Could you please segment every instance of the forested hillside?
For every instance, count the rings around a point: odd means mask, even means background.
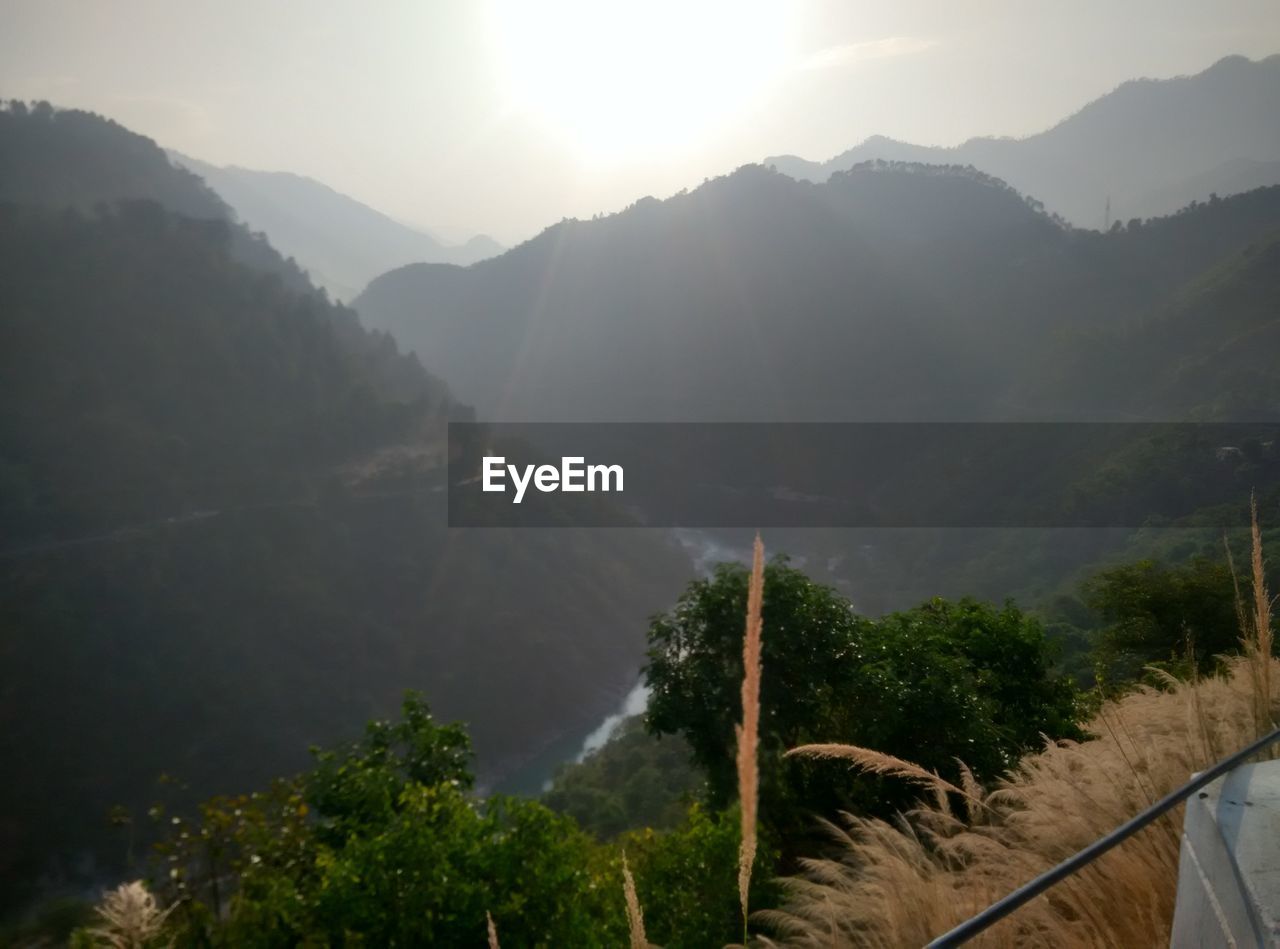
[[[1197,280],[1255,250],[1280,230],[1280,187],[1263,189],[1104,234],[1073,230],[993,178],[955,167],[870,163],[812,185],[753,165],[663,202],[646,198],[624,212],[594,221],[565,221],[499,258],[467,269],[411,266],[379,278],[354,303],[370,326],[391,332],[486,416],[510,420],[874,420],[1131,418],[1141,407],[1145,418],[1184,418],[1180,405],[1128,396],[1122,403],[1091,399],[1084,385],[1036,395],[1032,383],[1061,370],[1063,338],[1125,329],[1180,299]],[[1265,311],[1231,318],[1271,320]]]
[[[1038,379],[1026,381],[1027,399],[1058,405],[1079,405],[1095,412],[1118,411],[1136,417],[1242,419],[1275,419],[1280,413],[1280,372],[1274,355],[1280,351],[1280,231],[1276,231],[1200,273],[1165,302],[1121,323],[1072,335],[1063,345],[1060,362]],[[1192,217],[1207,216],[1203,210]]]
[[[330,303],[265,243],[232,223],[196,178],[170,165],[155,145],[95,116],[36,107],[0,111],[0,341],[0,611],[4,618],[0,754],[13,763],[0,790],[0,875],[10,902],[42,887],[89,883],[121,867],[131,846],[128,828],[164,790],[156,780],[167,772],[185,797],[243,790],[305,764],[307,746],[352,735],[363,720],[390,712],[408,687],[424,690],[441,714],[469,722],[482,783],[509,775],[553,744],[589,730],[634,682],[645,616],[667,603],[686,577],[684,558],[652,535],[565,530],[554,538],[516,531],[451,532],[445,527],[443,424],[471,413],[384,334],[365,331],[352,311]]]
[[[365,319],[415,350],[489,417],[514,420],[698,420],[1269,421],[1278,419],[1274,244],[1280,232],[1280,186],[1192,205],[1174,215],[1118,226],[1105,234],[1071,228],[998,181],[965,168],[870,162],[813,185],[753,165],[666,201],[646,199],[616,216],[560,223],[524,246],[472,268],[410,267],[385,275],[355,302]],[[1096,563],[1170,548],[1124,531],[877,530],[829,528],[775,530],[771,539],[870,613],[902,609],[931,595],[1005,597],[1046,610]],[[1101,455],[1081,469],[1080,497],[1119,510],[1161,514],[1163,524],[1200,523],[1198,508],[1230,503],[1233,521],[1251,487],[1266,491],[1277,458],[1272,447],[1240,453],[1194,436],[1183,442],[1160,440],[1130,456]],[[981,504],[984,497],[1036,498],[1037,467],[1050,459],[1014,454],[1000,482],[930,486],[927,468],[916,477],[921,508]],[[1088,679],[1087,646],[1072,624],[1054,613],[1052,627],[1065,646],[1062,661]],[[1219,539],[1210,531],[1180,541],[1178,557],[1214,552]],[[705,531],[706,543],[743,549],[748,531]]]
[[[288,498],[313,488],[336,467],[401,440],[437,441],[440,420],[452,409],[447,390],[384,335],[364,333],[352,312],[330,305],[316,294],[288,289],[277,275],[249,270],[232,259],[230,225],[223,221],[174,216],[155,203],[138,200],[87,212],[12,205],[0,225],[5,320],[3,441],[7,475],[2,516],[10,546],[116,528],[162,516]]]

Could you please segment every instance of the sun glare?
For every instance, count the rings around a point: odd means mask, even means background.
[[[562,138],[585,160],[652,159],[695,146],[717,127],[743,115],[787,65],[791,14],[786,2],[703,2],[695,4],[657,0],[641,3],[621,3],[598,0],[495,0],[491,8],[493,37],[498,68],[509,103]]]

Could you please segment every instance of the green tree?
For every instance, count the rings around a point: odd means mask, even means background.
[[[610,839],[632,828],[671,829],[684,820],[689,802],[696,797],[704,785],[701,771],[692,763],[688,746],[676,736],[657,738],[646,731],[642,715],[625,720],[608,742],[579,762],[562,765],[543,801],[553,810],[573,817],[582,827],[601,839]]]
[[[1040,736],[1079,737],[1077,696],[1068,680],[1050,674],[1050,652],[1039,623],[1010,604],[997,608],[968,599],[952,603],[940,599],[875,621],[858,616],[847,600],[776,558],[765,574],[761,740],[761,819],[791,853],[806,836],[814,814],[830,815],[840,808],[884,815],[909,802],[918,792],[897,782],[852,775],[843,764],[782,759],[784,750],[808,742],[846,742],[900,756],[955,777],[959,758],[981,777],[994,777],[1041,741]],[[741,645],[747,590],[746,567],[724,563],[711,579],[693,582],[673,610],[652,622],[646,676],[652,691],[647,722],[653,732],[682,734],[708,776],[710,804],[721,808],[735,793],[734,725],[740,715]]]
[[[1139,679],[1143,666],[1155,663],[1183,664],[1191,647],[1200,671],[1212,670],[1218,655],[1238,651],[1240,634],[1235,609],[1235,585],[1229,568],[1225,563],[1197,556],[1184,565],[1170,566],[1146,559],[1101,571],[1085,582],[1083,590],[1086,603],[1105,623],[1097,635],[1096,655],[1113,682]]]
[[[728,805],[736,791],[734,726],[741,718],[742,644],[749,572],[743,565],[719,564],[712,578],[693,581],[672,610],[652,620],[645,677],[651,692],[646,721],[653,734],[682,734],[708,778],[709,803],[718,810]],[[790,746],[818,738],[811,727],[829,720],[831,710],[853,686],[853,665],[847,661],[863,621],[844,599],[788,566],[784,557],[766,565],[763,610],[762,759],[776,758]]]
[[[312,749],[317,764],[304,780],[306,797],[321,819],[325,839],[339,840],[364,828],[383,826],[404,804],[404,793],[412,786],[432,787],[446,783],[467,791],[475,782],[469,769],[472,756],[470,740],[461,724],[437,725],[424,699],[417,693],[408,693],[402,704],[402,717],[398,722],[374,721],[367,724],[364,740],[338,750]]]
[[[648,940],[667,949],[699,949],[739,942],[742,934],[742,920],[737,888],[740,814],[734,808],[715,814],[695,804],[691,806],[678,826],[663,832],[648,828],[627,833],[618,840],[619,849],[625,850],[636,879],[637,893],[643,907]],[[772,875],[776,855],[766,839],[758,852],[751,887],[751,905],[759,907],[775,905],[779,889]]]
[[[613,946],[625,941],[626,918],[614,856],[568,819],[533,801],[504,797],[479,800],[470,793],[469,740],[460,725],[437,725],[421,697],[410,694],[399,721],[370,723],[363,740],[340,750],[315,752],[316,768],[295,780],[278,782],[268,793],[215,799],[202,806],[197,821],[165,818],[172,830],[161,848],[166,905],[182,900],[174,921],[177,946],[376,946],[483,945],[487,911],[508,947]]]
[[[858,701],[841,706],[847,730],[867,736],[864,743],[941,771],[953,772],[954,758],[960,758],[980,777],[991,778],[1009,769],[1023,753],[1041,745],[1041,736],[1081,738],[1075,690],[1068,679],[1050,674],[1051,653],[1039,622],[1008,603],[999,608],[967,598],[954,602],[936,598],[914,609],[887,615],[873,625],[857,656],[860,668]]]
[[[504,946],[604,946],[622,943],[625,920],[620,889],[598,885],[594,868],[600,863],[595,844],[574,823],[535,802],[513,798],[490,799],[481,807],[451,783],[430,787],[415,784],[403,791],[394,817],[385,825],[347,840],[342,846],[320,848],[312,932],[331,946],[357,939],[369,946],[461,946],[482,944],[487,911],[493,916]]]

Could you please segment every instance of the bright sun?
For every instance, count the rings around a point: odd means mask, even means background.
[[[711,0],[676,2],[669,0],[493,0],[491,28],[505,91],[514,107],[551,127],[585,160],[652,159],[694,146],[717,126],[744,112],[785,68],[789,52],[790,5],[783,0],[766,2]]]

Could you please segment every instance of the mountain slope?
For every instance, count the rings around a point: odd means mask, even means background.
[[[586,733],[629,690],[642,655],[645,617],[668,604],[686,580],[685,559],[647,532],[448,530],[442,463],[445,421],[471,413],[385,335],[364,331],[351,310],[330,303],[269,247],[224,218],[176,215],[153,199],[206,213],[219,210],[199,180],[169,165],[154,144],[88,113],[0,110],[0,156],[26,155],[22,176],[5,176],[0,211],[0,702],[0,755],[15,766],[0,784],[0,879],[9,905],[38,885],[88,885],[123,869],[126,850],[106,818],[110,807],[123,806],[141,853],[149,834],[146,810],[156,800],[239,792],[304,765],[309,743],[333,743],[395,708],[404,689],[420,689],[443,718],[468,721],[486,784],[510,776],[553,744]],[[255,267],[238,256],[243,243],[269,266]]]
[[[1108,198],[1111,221],[1165,215],[1215,192],[1222,197],[1280,180],[1280,61],[1280,54],[1258,61],[1230,56],[1195,76],[1127,82],[1047,131],[1021,139],[975,138],[953,148],[917,146],[877,136],[825,162],[811,162],[792,156],[771,157],[764,162],[793,177],[822,182],[834,172],[874,159],[973,166],[1042,201],[1048,209],[1080,227],[1101,228],[1106,222]]]
[[[408,267],[376,279],[355,303],[368,323],[391,333],[489,417],[511,420],[814,420],[1007,418],[1020,379],[1052,363],[1057,333],[1116,324],[1157,306],[1195,275],[1280,226],[1280,187],[1217,202],[1175,217],[1106,235],[1063,228],[1003,184],[971,170],[932,166],[867,164],[812,185],[754,165],[662,203],[648,198],[619,215],[589,222],[566,221],[500,258],[464,270],[435,266]]]
[[[47,101],[30,105],[15,100],[0,110],[0,200],[52,207],[71,207],[87,211],[97,204],[136,199],[151,199],[177,214],[195,218],[225,219],[230,212],[226,204],[184,169],[174,168],[152,141],[108,119],[78,110],[55,110]]]
[[[1180,418],[1273,419],[1280,417],[1280,365],[1274,357],[1280,349],[1280,236],[1279,226],[1270,238],[1253,243],[1198,278],[1160,307],[1118,327],[1063,340],[1058,363],[1038,378],[1029,378],[1023,398],[1045,404],[1067,404],[1109,407],[1136,417]]]
[[[957,375],[938,377],[927,398],[977,385],[986,359],[976,350],[966,324],[984,309],[981,280],[971,278],[975,261],[965,251],[947,257],[938,280],[953,278],[973,290],[954,319],[940,320],[937,289],[909,262],[937,256],[935,247],[955,247],[957,235],[971,233],[964,246],[1006,254],[1054,240],[1055,226],[997,183],[966,175],[858,173],[828,187],[800,184],[756,166],[664,202],[646,198],[622,214],[591,222],[564,222],[502,257],[467,269],[409,267],[377,279],[356,302],[371,325],[390,331],[461,386],[463,395],[492,417],[689,419],[830,417],[828,407],[880,404],[883,384],[904,394],[944,360],[954,362]],[[974,356],[974,364],[945,358],[951,348]],[[881,378],[889,366],[897,380]]]
[[[171,152],[172,160],[201,177],[234,211],[238,218],[253,230],[265,233],[275,248],[292,257],[308,271],[314,281],[339,299],[351,300],[371,279],[389,270],[414,262],[436,262],[466,265],[502,252],[502,247],[485,236],[474,237],[460,246],[447,246],[432,237],[401,224],[367,206],[312,179],[290,173],[257,171],[232,166],[219,167]]]

